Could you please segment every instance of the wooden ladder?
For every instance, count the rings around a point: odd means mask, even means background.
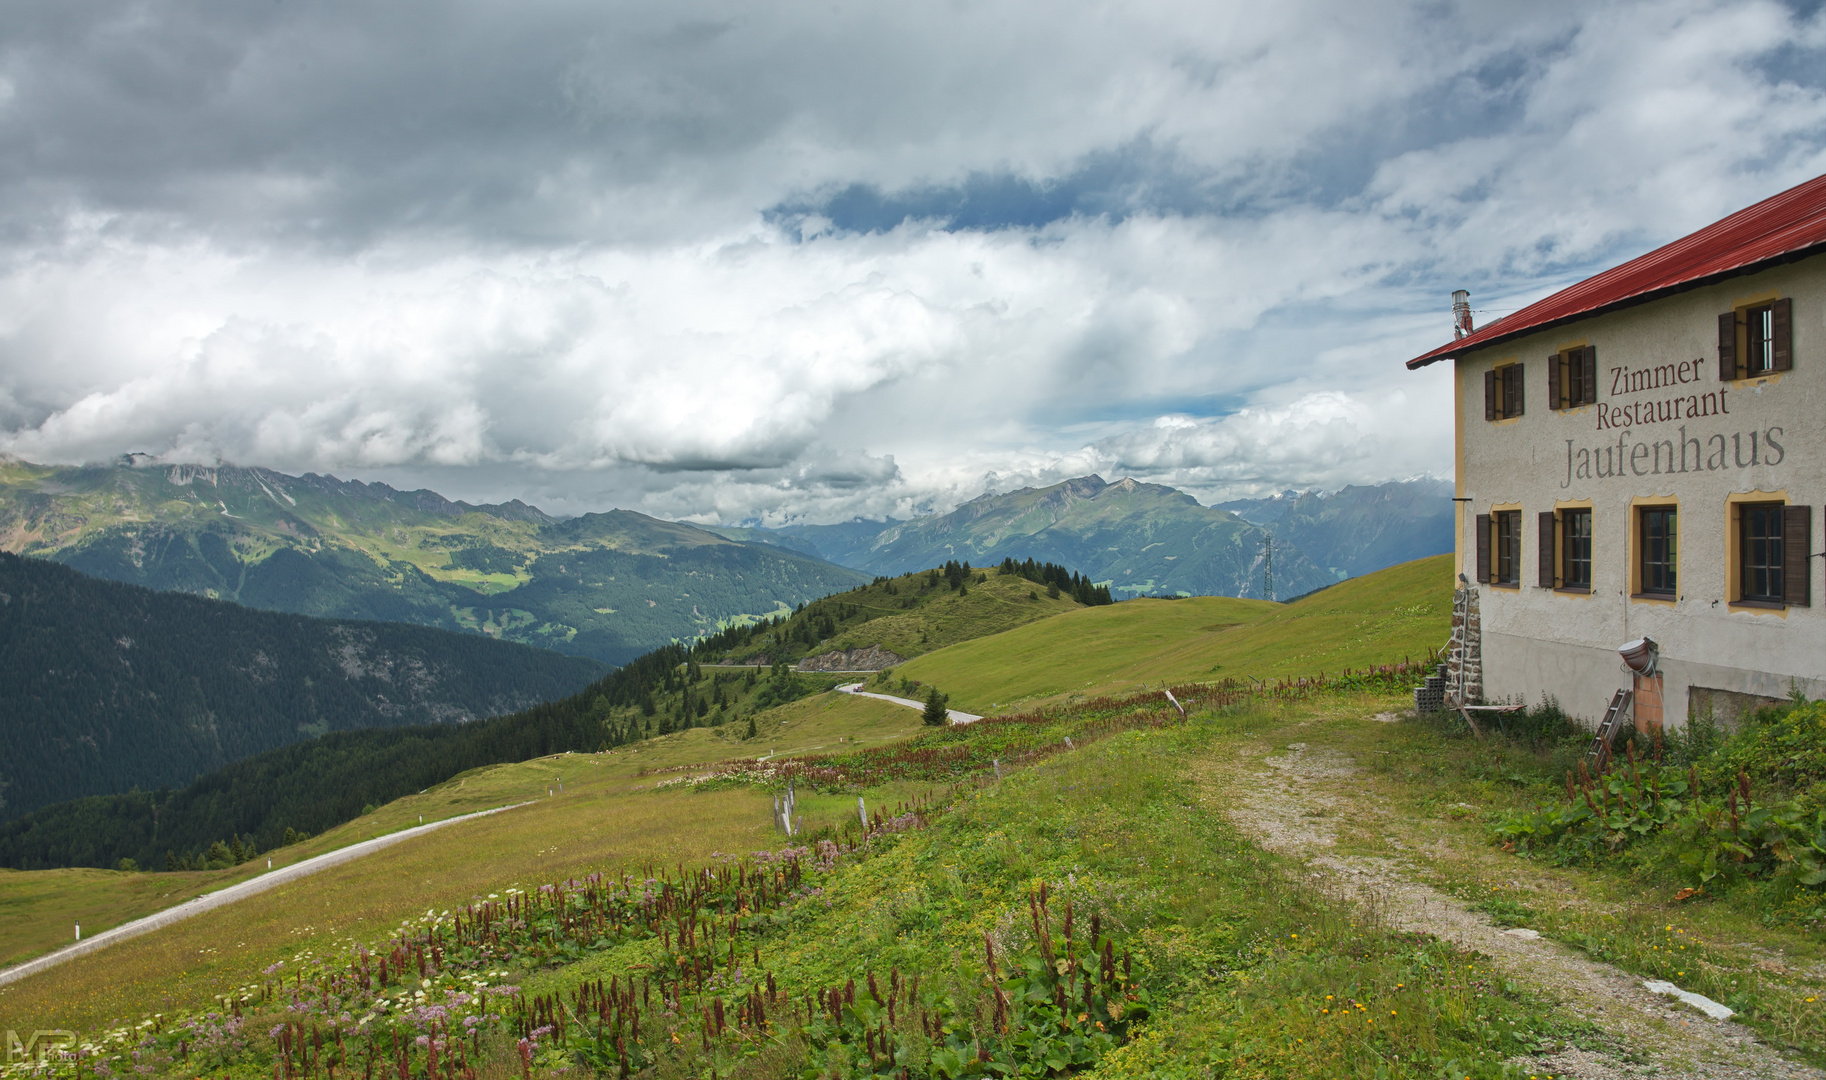
[[[1633,691],[1629,689],[1617,689],[1588,749],[1586,758],[1591,764],[1591,770],[1594,775],[1600,774],[1608,764],[1614,739],[1627,718],[1631,716],[1633,700]]]

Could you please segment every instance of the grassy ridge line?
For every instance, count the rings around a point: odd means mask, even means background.
[[[1220,684],[1186,684],[1169,688],[1180,705],[1176,707],[1159,691],[1074,702],[1025,713],[986,717],[972,723],[933,728],[922,725],[911,737],[887,745],[843,751],[682,763],[641,775],[692,774],[662,784],[685,783],[689,788],[711,790],[727,786],[755,785],[776,790],[789,782],[808,785],[811,790],[847,793],[897,781],[959,784],[999,774],[1001,769],[1027,765],[1123,732],[1182,726],[1197,711],[1213,712],[1295,702],[1321,695],[1344,693],[1398,693],[1407,689],[1423,670],[1422,665],[1396,664],[1339,677],[1319,677],[1258,684],[1227,680]]]
[[[903,657],[913,657],[947,645],[995,633],[1085,607],[1066,590],[1053,597],[1045,584],[990,568],[978,568],[965,575],[927,570],[886,578],[814,601],[776,622],[734,627],[709,637],[694,647],[694,654],[706,663],[743,663],[789,661],[830,652],[878,646]]]
[[[956,707],[987,714],[1081,695],[1088,697],[1129,692],[1141,687],[1250,677],[1268,679],[1332,673],[1430,656],[1450,635],[1451,556],[1435,556],[1346,581],[1288,605],[1217,597],[1135,601],[1074,612],[1054,619],[938,650],[901,666],[893,675],[941,687]]]

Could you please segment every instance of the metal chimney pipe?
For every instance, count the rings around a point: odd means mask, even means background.
[[[1467,289],[1452,292],[1452,305],[1455,340],[1460,340],[1472,333],[1474,328]]]

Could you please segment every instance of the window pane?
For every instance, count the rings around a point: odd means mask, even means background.
[[[1519,584],[1520,576],[1521,548],[1520,524],[1521,516],[1519,511],[1501,511],[1494,514],[1495,581],[1504,584]]]
[[[1651,508],[1642,511],[1642,546],[1641,586],[1644,592],[1672,594],[1676,591],[1677,550],[1677,512],[1671,508]]]
[[[1740,516],[1741,591],[1743,599],[1780,602],[1783,595],[1783,507],[1779,504],[1744,505]]]
[[[1580,588],[1589,588],[1591,584],[1591,514],[1589,510],[1574,510],[1562,512],[1562,534],[1563,583],[1565,587]]]
[[[1774,367],[1773,307],[1766,306],[1752,309],[1746,313],[1748,355],[1747,360],[1747,370],[1751,372],[1771,371]]]

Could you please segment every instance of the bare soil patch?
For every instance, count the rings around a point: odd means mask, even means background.
[[[1394,928],[1427,933],[1493,958],[1507,976],[1560,1003],[1567,1012],[1612,1034],[1625,1051],[1608,1053],[1570,1047],[1528,1063],[1529,1072],[1595,1080],[1649,1076],[1691,1077],[1697,1080],[1784,1080],[1826,1077],[1823,1072],[1768,1045],[1746,1026],[1714,1020],[1683,1004],[1644,989],[1640,978],[1535,934],[1507,931],[1457,898],[1426,884],[1414,866],[1461,841],[1402,818],[1378,804],[1350,752],[1319,742],[1321,721],[1294,730],[1314,743],[1223,743],[1194,765],[1204,800],[1220,807],[1235,824],[1268,850],[1303,859],[1328,888],[1369,906]],[[1347,825],[1355,851],[1339,850],[1340,824]],[[1520,863],[1512,869],[1525,878],[1534,868]]]

